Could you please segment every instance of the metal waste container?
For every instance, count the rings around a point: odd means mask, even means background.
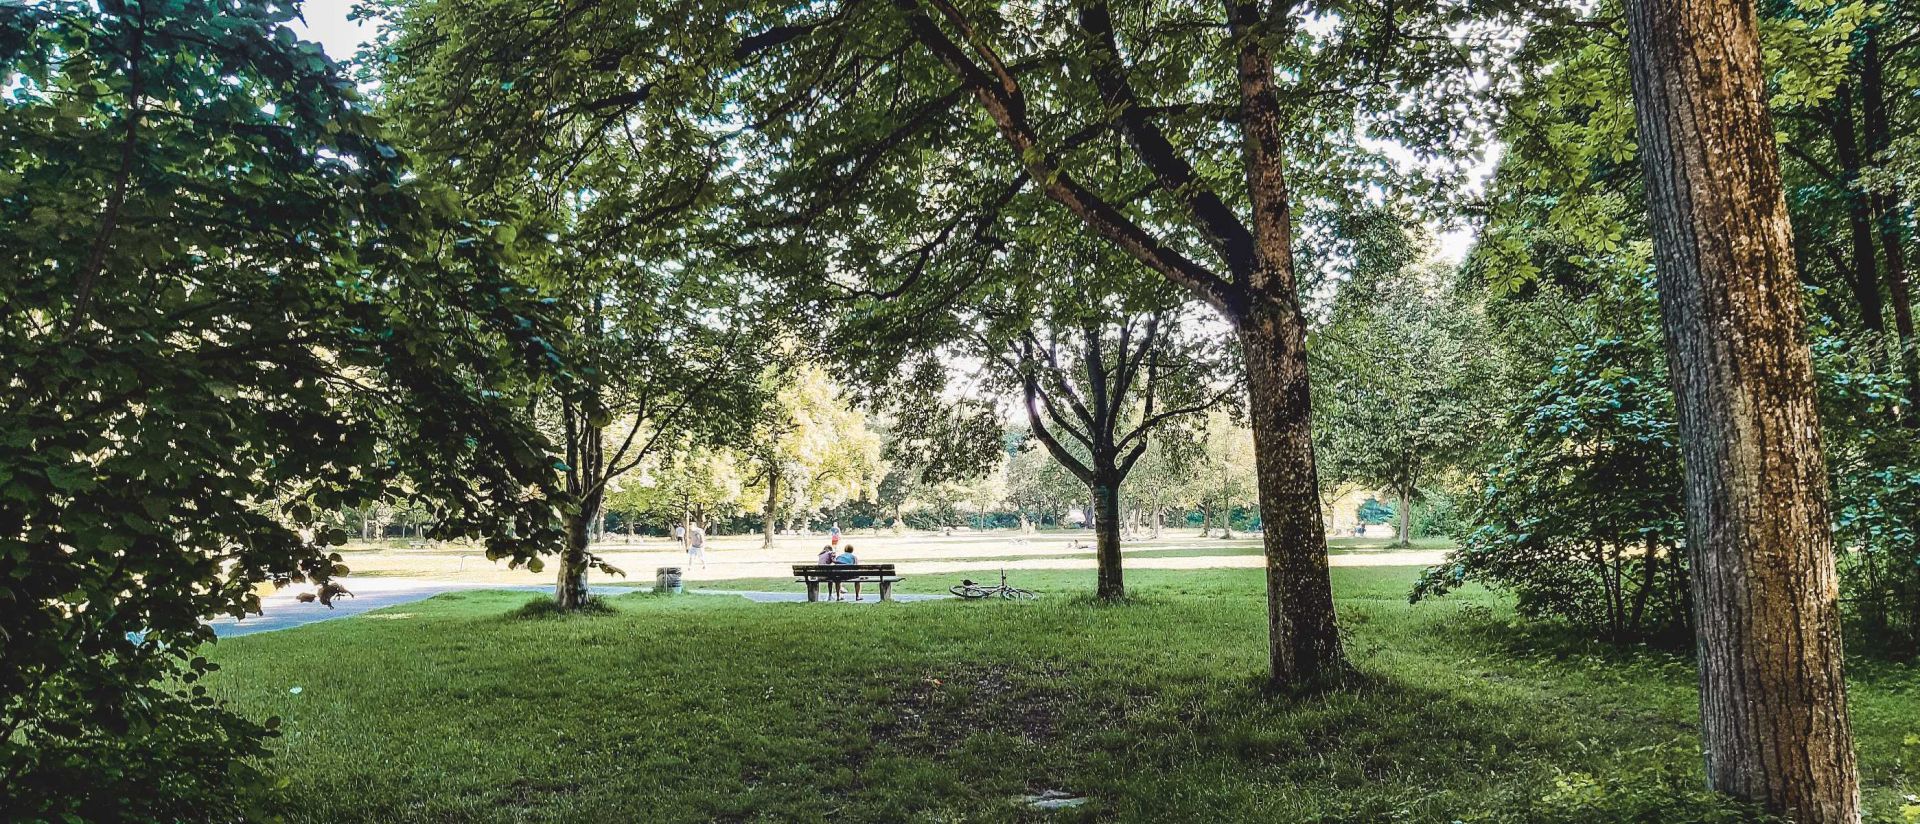
[[[679,594],[683,592],[682,571],[681,567],[658,567],[656,571],[656,582],[654,590],[655,594],[666,593]]]

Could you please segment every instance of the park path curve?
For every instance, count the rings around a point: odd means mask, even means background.
[[[317,603],[302,603],[297,600],[298,591],[290,588],[262,598],[262,613],[242,619],[223,617],[208,621],[218,638],[233,637],[292,628],[322,621],[348,617],[383,608],[419,601],[449,592],[464,591],[502,591],[546,592],[552,589],[552,585],[509,585],[406,578],[373,578],[347,581],[355,596],[338,598],[333,609]],[[805,602],[805,592],[748,591],[693,589],[688,593],[699,595],[737,595],[755,602],[774,603]],[[592,586],[591,591],[598,596],[613,596],[644,591],[644,588],[628,586]],[[943,595],[895,593],[895,599],[904,602],[948,598]],[[861,601],[844,601],[850,604],[878,603],[877,596]]]

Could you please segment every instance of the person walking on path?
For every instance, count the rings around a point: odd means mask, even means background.
[[[841,532],[836,521],[830,529],[830,545],[836,547],[839,545],[841,538]]]
[[[704,545],[706,538],[706,531],[699,525],[695,523],[687,533],[687,551],[689,558],[687,565],[691,566],[695,560],[699,561],[701,568],[705,568],[706,564],[704,556]]]

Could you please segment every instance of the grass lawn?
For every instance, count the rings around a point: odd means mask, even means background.
[[[1140,603],[1118,608],[1090,605],[1091,571],[1020,572],[1014,581],[1046,595],[1034,604],[933,602],[857,608],[830,604],[756,604],[737,598],[620,596],[613,615],[538,619],[509,618],[528,593],[463,592],[353,618],[218,642],[215,691],[247,713],[285,719],[275,768],[290,779],[295,821],[1242,821],[1672,821],[1710,806],[1700,798],[1692,665],[1680,656],[1565,643],[1511,629],[1504,600],[1479,592],[1409,608],[1403,597],[1414,568],[1336,568],[1333,573],[1351,653],[1365,675],[1354,686],[1309,698],[1263,694],[1264,614],[1260,570],[1132,571],[1128,581]],[[1870,808],[1878,820],[1901,821],[1902,795],[1920,788],[1920,666],[1855,664],[1853,704]],[[1014,796],[1055,789],[1090,798],[1084,807],[1048,812],[1018,806]],[[945,588],[931,576],[912,589]]]

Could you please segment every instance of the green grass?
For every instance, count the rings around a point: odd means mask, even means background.
[[[464,592],[357,617],[217,643],[216,691],[247,713],[285,719],[275,767],[291,780],[292,818],[304,821],[1138,821],[1621,820],[1671,821],[1700,806],[1692,667],[1684,657],[1652,650],[1629,654],[1515,631],[1504,600],[1481,592],[1411,607],[1403,599],[1413,568],[1335,568],[1334,575],[1350,651],[1364,675],[1353,686],[1310,697],[1264,694],[1264,612],[1260,570],[1131,571],[1134,604],[1117,608],[1090,604],[1091,571],[1019,571],[1013,581],[1046,594],[1034,604],[934,602],[858,608],[824,604],[754,604],[738,598],[619,596],[612,615],[524,620],[508,616],[531,598],[526,593]],[[1920,700],[1920,668],[1887,664],[1855,667],[1854,717],[1872,810],[1897,821],[1900,794],[1920,790]],[[1048,788],[1089,796],[1086,808],[1046,813],[1016,807],[1011,797]],[[945,588],[944,576],[925,576],[921,589]]]

